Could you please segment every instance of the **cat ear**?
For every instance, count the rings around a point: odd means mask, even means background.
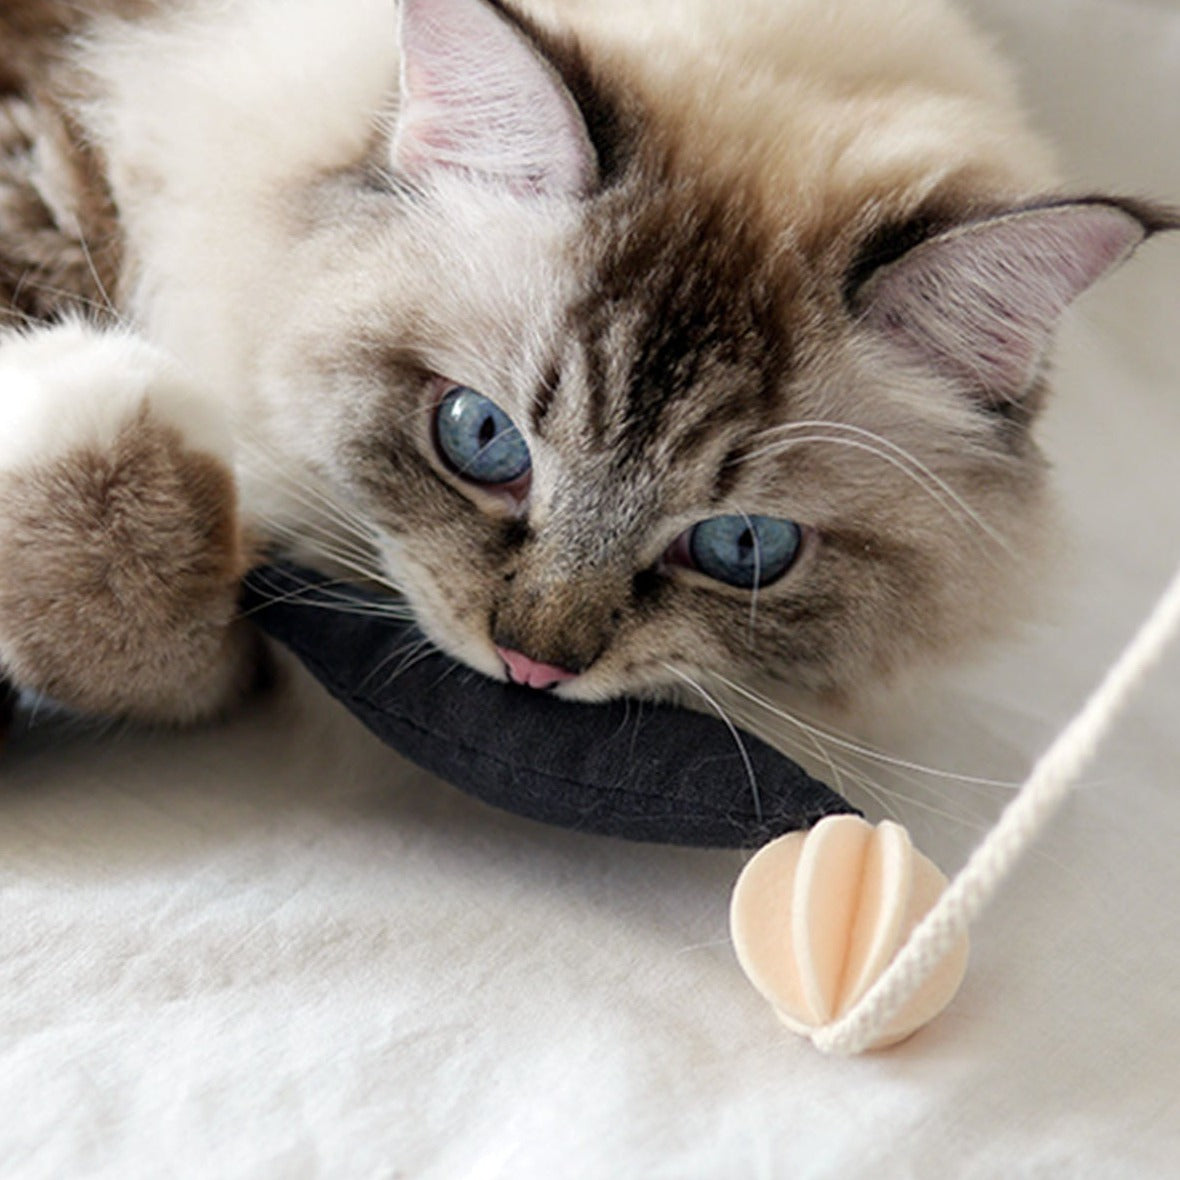
[[[457,172],[522,193],[576,196],[589,192],[596,175],[596,156],[581,112],[558,74],[507,14],[482,0],[400,0],[401,98],[393,154],[395,169],[418,180],[438,170]]]
[[[994,408],[1018,402],[1035,384],[1060,316],[1074,299],[1123,259],[1152,231],[1177,225],[1175,213],[1128,201],[1087,200],[1023,210],[968,224],[925,240],[872,274],[853,298],[865,324],[907,358],[957,380]]]

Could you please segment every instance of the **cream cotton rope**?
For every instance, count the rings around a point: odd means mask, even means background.
[[[1155,608],[1086,703],[1036,763],[1028,779],[956,877],[916,925],[888,965],[851,1006],[828,1022],[802,1028],[780,1008],[780,1014],[789,1026],[809,1037],[820,1051],[850,1056],[897,1040],[898,1019],[904,1021],[906,1007],[922,1009],[921,989],[962,949],[970,925],[994,897],[1014,867],[1051,820],[1132,696],[1180,630],[1180,572],[1179,568]],[[909,1032],[932,1017],[952,995],[958,980],[952,979],[946,997],[922,1018],[904,1026]],[[750,974],[741,939],[735,938],[741,960]],[[740,880],[735,895],[735,913],[743,886]],[[794,921],[798,922],[800,910],[795,904]],[[815,886],[809,880],[799,888]]]

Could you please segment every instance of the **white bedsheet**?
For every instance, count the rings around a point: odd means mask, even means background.
[[[303,681],[218,730],[177,736],[44,734],[25,739],[0,760],[0,1177],[268,1177],[1180,1177],[1180,653],[1172,653],[1055,827],[976,930],[971,970],[959,998],[939,1021],[896,1050],[853,1060],[827,1060],[780,1028],[738,971],[727,941],[726,906],[740,856],[637,846],[554,831],[492,812],[399,763]],[[1158,241],[1084,302],[1061,341],[1059,395],[1046,432],[1079,541],[1062,607],[958,686],[895,750],[976,775],[1014,779],[1084,696],[1180,560],[1180,241]],[[1017,54],[1042,121],[1057,134],[1079,187],[1156,193],[1180,201],[1180,7],[1172,0],[976,0],[975,6]],[[890,800],[928,854],[954,869],[1010,792],[881,772]]]

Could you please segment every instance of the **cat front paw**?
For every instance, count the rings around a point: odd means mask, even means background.
[[[67,324],[0,341],[0,677],[87,713],[183,723],[217,712],[242,695],[254,677],[260,642],[237,613],[237,585],[252,559],[239,514],[227,431],[214,408],[181,378],[165,355],[131,335],[100,331],[82,324]]]

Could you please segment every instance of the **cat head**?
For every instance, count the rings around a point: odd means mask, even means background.
[[[667,690],[695,680],[771,683],[839,703],[915,664],[956,654],[1010,618],[1047,531],[1046,465],[1029,431],[1045,396],[1046,352],[1062,311],[1170,215],[1124,199],[1027,199],[1021,176],[972,146],[969,118],[919,152],[883,150],[880,138],[906,143],[908,121],[929,119],[930,100],[856,103],[733,79],[676,87],[660,62],[627,64],[614,50],[595,55],[503,7],[474,0],[402,0],[399,101],[364,158],[307,186],[290,283],[302,293],[264,361],[273,395],[300,405],[298,448],[374,528],[387,568],[436,644],[476,669],[584,699]]]

